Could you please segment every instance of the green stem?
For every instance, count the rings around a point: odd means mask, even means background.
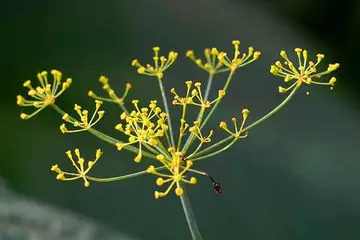
[[[128,114],[128,110],[126,108],[123,103],[119,104],[121,103],[118,104],[122,110]]]
[[[134,177],[139,176],[140,176],[147,173],[145,169],[144,171],[139,172],[125,175],[121,176],[106,178],[100,178],[88,176],[86,176],[86,179],[96,182],[110,182],[123,180]]]
[[[90,128],[89,131],[91,133],[95,136],[104,141],[108,143],[116,146],[117,143],[123,143],[123,142],[107,135],[99,131],[94,128]],[[139,151],[139,149],[130,145],[126,145],[123,149],[137,154]],[[153,159],[156,159],[156,155],[143,150],[142,151],[142,155]]]
[[[158,80],[158,81],[162,97],[164,106],[165,107],[165,111],[167,115],[167,119],[169,130],[170,138],[171,142],[171,146],[174,146],[175,148],[175,144],[174,137],[172,127],[170,113],[168,105],[165,91],[163,86],[162,81],[159,77]]]
[[[204,96],[204,101],[205,103],[208,99],[210,93],[213,77],[214,75],[213,74],[209,74],[208,82],[207,83],[206,90]]]
[[[200,127],[200,130],[204,127],[209,120],[212,115],[215,111],[220,103],[222,98],[218,100],[212,108],[210,112],[202,123]],[[229,86],[233,76],[235,72],[234,71],[230,71],[229,75],[227,79],[224,87],[223,90],[226,92]]]
[[[125,175],[115,177],[105,178],[100,178],[88,176],[86,176],[86,179],[96,182],[111,182],[116,181],[123,180],[139,176],[146,174],[148,174],[147,170],[143,170],[145,171],[142,171]],[[160,167],[155,168],[155,170],[161,170],[167,168],[164,166]]]
[[[191,157],[193,158],[197,158],[202,155],[214,149],[215,149],[223,144],[227,142],[233,138],[235,137],[232,135],[230,135],[230,136],[212,145],[207,148],[204,149],[200,151],[196,154]]]
[[[198,152],[201,148],[204,142],[202,141],[201,141],[198,146],[194,151],[194,152],[188,155],[187,158],[190,158]]]
[[[190,201],[183,186],[180,187],[182,187],[184,191],[182,196],[180,198],[183,209],[192,237],[193,240],[202,240],[201,234],[200,234],[195,217],[193,211],[191,207]]]
[[[240,131],[240,134],[244,133],[248,131],[252,128],[258,125],[264,121],[269,118],[277,112],[289,102],[301,85],[302,84],[297,84],[289,95],[285,98],[281,104],[280,104],[267,114],[264,116]],[[218,147],[234,138],[232,135],[216,143],[205,149],[204,149],[193,156],[193,158],[198,158],[199,161],[200,156]],[[215,154],[210,154],[206,156],[212,156]],[[202,159],[206,158],[205,157],[204,155],[201,159]]]
[[[284,106],[289,102],[301,85],[302,84],[297,84],[290,94],[285,98],[281,104],[280,104],[267,114],[250,125],[245,128],[241,130],[240,134],[246,132],[252,128],[258,125],[264,121],[269,118],[277,112]]]
[[[182,116],[180,120],[180,125],[178,141],[177,147],[177,151],[181,150],[180,149],[182,138],[184,135],[184,129],[183,129],[185,122],[186,110],[186,106],[188,105],[183,105],[182,110]]]
[[[191,158],[191,161],[196,161],[207,158],[214,156],[221,153],[222,152],[223,152],[230,148],[238,139],[238,138],[233,136],[231,136],[235,138],[229,143],[229,144],[222,148],[214,152],[207,155],[204,155],[199,157],[195,157]]]
[[[205,103],[208,99],[210,92],[214,74],[209,74],[207,85],[203,100],[204,100]],[[195,137],[194,138],[194,134],[191,133],[187,139],[182,150],[182,153],[185,154],[192,143]],[[201,121],[204,115],[205,109],[203,108],[202,107],[197,117],[197,121],[200,121],[201,126],[202,125]],[[201,131],[201,128],[200,129]]]
[[[195,139],[195,134],[193,133],[191,133],[188,138],[182,150],[182,153],[185,154],[186,154],[187,151]],[[203,108],[202,106],[199,114],[197,120],[198,121],[201,123],[202,119],[204,115],[205,110],[204,106]]]

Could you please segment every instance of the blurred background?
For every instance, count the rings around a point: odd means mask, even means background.
[[[174,49],[180,53],[179,61],[166,73],[164,83],[166,88],[183,88],[185,79],[206,81],[206,74],[184,57],[186,49],[194,49],[200,56],[205,47],[214,47],[232,52],[231,40],[239,38],[242,42],[241,49],[246,50],[250,45],[262,52],[261,58],[255,63],[240,70],[233,81],[231,88],[211,124],[217,129],[218,122],[241,114],[241,109],[250,108],[249,122],[258,119],[280,103],[284,97],[276,92],[281,80],[269,74],[269,65],[278,59],[281,48],[291,51],[296,47],[308,49],[310,55],[325,53],[324,68],[330,63],[338,62],[342,65],[335,75],[338,81],[333,92],[318,86],[302,89],[285,108],[269,120],[252,130],[250,136],[225,153],[198,164],[197,168],[211,173],[221,184],[224,190],[223,196],[215,197],[209,180],[201,178],[198,185],[187,188],[203,239],[301,240],[324,239],[360,239],[360,233],[360,117],[360,82],[357,75],[360,28],[360,2],[355,0],[331,1],[293,0],[258,0],[108,1],[2,1],[0,24],[2,30],[0,64],[2,73],[1,102],[1,145],[0,174],[7,189],[40,204],[68,211],[139,239],[191,239],[179,199],[173,195],[161,200],[154,200],[155,176],[143,176],[126,181],[103,184],[94,183],[86,190],[81,182],[58,182],[49,168],[55,163],[65,167],[71,167],[65,154],[65,150],[79,148],[86,159],[92,158],[97,148],[103,148],[104,154],[92,172],[94,176],[105,177],[128,173],[146,168],[150,161],[135,166],[132,161],[133,155],[122,152],[86,133],[66,135],[60,134],[61,117],[54,111],[48,108],[29,121],[20,120],[19,113],[28,111],[15,105],[16,94],[27,94],[21,83],[29,79],[35,80],[38,72],[55,68],[63,72],[63,76],[73,78],[73,84],[56,103],[71,112],[74,102],[92,110],[93,102],[86,95],[90,88],[100,94],[101,88],[97,80],[100,75],[107,75],[116,91],[122,92],[126,82],[131,82],[133,86],[128,101],[134,98],[146,101],[160,98],[155,80],[137,75],[136,70],[130,66],[132,59],[137,58],[143,63],[152,60],[152,46],[160,45],[162,54]],[[96,127],[121,139],[113,128],[119,121],[120,110],[115,106],[105,104],[106,116]],[[224,82],[223,76],[215,79],[214,95]],[[312,93],[306,96],[307,89]]]

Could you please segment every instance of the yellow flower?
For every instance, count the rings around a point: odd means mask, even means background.
[[[192,81],[186,81],[185,83],[187,87],[186,95],[185,97],[181,97],[179,96],[174,88],[171,89],[171,93],[174,94],[174,99],[172,102],[173,105],[182,105],[184,106],[189,105],[193,105],[205,108],[208,108],[213,104],[218,101],[223,97],[225,96],[225,91],[223,90],[219,90],[218,95],[218,97],[212,101],[204,100],[203,93],[201,89],[201,83],[197,81],[194,85],[194,89],[193,87],[192,89],[193,83]]]
[[[178,54],[177,52],[171,51],[168,53],[168,57],[162,56],[159,57],[159,53],[160,49],[159,47],[153,47],[154,55],[153,59],[154,61],[154,65],[146,64],[146,66],[141,65],[139,61],[136,59],[133,60],[131,65],[136,67],[138,68],[137,70],[139,74],[141,74],[151,76],[155,76],[159,79],[163,79],[163,72],[173,64],[177,58]]]
[[[242,112],[242,122],[240,126],[241,127],[238,127],[236,118],[233,118],[231,119],[233,123],[235,132],[230,130],[229,129],[226,122],[222,121],[221,123],[220,121],[219,127],[221,128],[231,135],[235,137],[235,139],[240,138],[244,138],[248,136],[248,132],[241,136],[243,128],[249,113],[249,110],[247,109],[243,109]]]
[[[127,83],[123,94],[121,97],[117,96],[117,95],[109,83],[108,78],[104,77],[106,76],[101,76],[99,79],[99,81],[102,85],[103,90],[105,90],[108,94],[109,98],[107,98],[101,97],[96,95],[92,90],[88,91],[88,96],[98,100],[112,102],[123,105],[122,104],[124,103],[124,99],[125,99],[128,93],[131,88],[132,87],[130,83]]]
[[[222,62],[218,60],[217,56],[219,55],[219,51],[215,48],[207,48],[204,50],[205,60],[205,64],[201,58],[196,58],[196,57],[193,50],[189,50],[186,52],[186,56],[194,62],[198,66],[210,74],[214,74],[226,71],[228,71],[228,68],[224,68]]]
[[[284,66],[280,61],[276,61],[272,66],[271,64],[270,71],[273,75],[282,77],[286,83],[289,82],[294,82],[290,86],[286,88],[279,86],[279,92],[284,93],[292,89],[296,86],[300,86],[302,83],[311,84],[323,85],[330,86],[330,89],[332,89],[336,81],[336,77],[332,77],[328,82],[324,82],[314,81],[314,79],[319,79],[323,76],[328,74],[336,70],[340,66],[339,63],[329,64],[327,70],[319,72],[317,69],[318,66],[324,57],[324,54],[317,54],[317,60],[315,64],[313,61],[308,61],[308,55],[307,50],[303,50],[299,48],[295,48],[298,60],[297,66],[289,59],[287,53],[283,50],[280,52],[280,56],[284,59]]]
[[[80,121],[77,120],[71,117],[66,113],[63,115],[62,119],[67,122],[72,124],[75,127],[80,129],[71,130],[68,130],[64,122],[60,127],[61,132],[64,133],[73,133],[77,132],[86,131],[88,130],[100,121],[100,120],[104,115],[105,111],[101,110],[102,111],[99,111],[101,104],[102,106],[102,101],[96,100],[95,99],[96,108],[91,118],[89,119],[87,110],[82,110],[82,107],[76,104],[75,105],[74,109],[78,114],[80,118]]]
[[[197,138],[198,138],[201,143],[207,143],[211,142],[211,136],[213,135],[214,131],[212,130],[210,130],[209,134],[207,136],[203,136],[203,133],[202,135],[200,127],[200,123],[199,121],[195,121],[193,127],[192,125],[189,129],[189,133],[190,132]]]
[[[180,184],[182,182],[190,184],[196,184],[198,180],[194,177],[189,178],[191,179],[186,179],[185,173],[191,170],[191,166],[194,164],[191,160],[183,161],[181,157],[181,152],[175,152],[174,148],[169,148],[169,152],[171,153],[171,159],[167,159],[164,155],[158,155],[157,158],[160,162],[166,166],[170,174],[159,173],[152,165],[148,167],[147,172],[158,176],[156,183],[159,187],[166,183],[170,183],[167,189],[163,192],[155,191],[153,196],[157,199],[168,195],[171,189],[176,185],[175,189],[175,193],[178,197],[183,195],[183,190]]]
[[[77,171],[76,173],[73,173],[61,170],[58,165],[58,164],[54,165],[51,167],[51,171],[53,171],[57,173],[57,177],[56,175],[57,180],[68,181],[74,180],[82,178],[84,181],[84,186],[86,187],[90,186],[86,176],[91,169],[96,163],[99,158],[101,157],[102,153],[102,152],[99,148],[96,152],[96,155],[95,160],[89,161],[88,162],[86,170],[84,166],[84,162],[85,160],[80,156],[80,152],[79,149],[75,149],[75,154],[78,159],[76,163],[75,161],[70,150],[66,152],[67,155],[70,160]]]
[[[29,88],[28,95],[35,100],[27,100],[19,94],[17,97],[17,105],[25,107],[34,107],[37,109],[32,113],[30,115],[23,113],[19,116],[23,119],[29,119],[34,116],[46,107],[50,105],[54,104],[55,100],[70,86],[72,82],[71,78],[67,78],[66,81],[61,84],[62,74],[59,70],[52,70],[51,73],[53,77],[52,83],[49,83],[47,70],[37,74],[38,81],[40,82],[40,86],[34,88],[31,84],[31,80],[27,80],[23,85],[24,87]]]
[[[168,128],[167,124],[165,123],[167,115],[157,106],[157,100],[150,101],[149,107],[144,107],[140,109],[138,105],[138,100],[133,100],[132,102],[135,108],[131,113],[125,112],[121,114],[120,118],[126,122],[125,127],[121,124],[116,125],[115,129],[123,133],[129,137],[127,143],[117,143],[116,145],[119,151],[125,146],[137,143],[139,144],[139,150],[138,155],[134,158],[135,162],[140,162],[142,157],[142,144],[147,148],[151,148],[159,144],[159,140],[157,140],[165,135]]]
[[[248,53],[245,53],[241,54],[239,48],[240,42],[239,40],[235,40],[231,43],[234,45],[234,55],[232,59],[229,58],[225,52],[220,52],[217,57],[219,61],[231,71],[233,72],[237,70],[237,69],[246,65],[258,59],[260,55],[260,51],[254,51],[253,47],[249,47],[248,49]]]

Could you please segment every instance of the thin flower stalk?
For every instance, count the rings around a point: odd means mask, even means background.
[[[132,86],[130,83],[126,83],[126,86],[124,91],[121,97],[118,96],[115,91],[111,86],[107,77],[103,76],[101,76],[98,81],[100,82],[104,91],[108,93],[108,97],[103,97],[99,96],[96,94],[91,90],[88,91],[88,96],[97,100],[114,103],[119,105],[121,109],[125,112],[127,112],[127,110],[125,106],[125,99],[127,96]]]

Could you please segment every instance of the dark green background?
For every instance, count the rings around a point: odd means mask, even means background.
[[[185,80],[205,80],[206,75],[184,58],[186,49],[194,49],[200,54],[203,48],[215,46],[231,52],[231,39],[241,39],[243,50],[252,45],[263,52],[259,61],[241,70],[235,78],[227,97],[211,123],[216,129],[218,122],[241,114],[241,109],[247,107],[252,112],[248,121],[254,121],[281,102],[283,98],[276,92],[281,80],[268,74],[269,65],[276,60],[281,49],[291,50],[296,47],[309,49],[309,54],[324,53],[326,63],[340,62],[341,66],[336,75],[339,80],[334,92],[311,85],[311,96],[306,96],[304,88],[286,108],[268,121],[252,131],[250,137],[241,141],[226,153],[198,164],[198,168],[209,172],[220,181],[224,189],[223,197],[215,197],[208,179],[200,179],[199,185],[187,188],[204,239],[308,239],[360,239],[360,136],[358,80],[360,7],[358,1],[281,1],[245,1],[187,0],[183,1],[9,1],[1,3],[1,44],[0,61],[2,72],[1,103],[1,149],[0,174],[13,189],[39,200],[72,210],[108,224],[142,239],[190,239],[179,199],[173,195],[161,200],[154,200],[152,194],[156,188],[153,176],[145,176],[122,182],[103,184],[93,184],[86,190],[80,182],[64,183],[56,181],[49,169],[52,164],[67,165],[68,161],[64,152],[69,149],[80,148],[85,157],[91,158],[99,146],[106,153],[92,173],[99,176],[110,176],[142,169],[145,165],[133,165],[131,154],[117,152],[114,148],[85,133],[74,135],[62,135],[58,129],[62,119],[49,108],[28,122],[18,118],[21,111],[15,104],[15,95],[27,93],[21,84],[28,79],[35,80],[37,72],[54,68],[61,70],[65,77],[73,77],[73,85],[57,102],[67,110],[71,110],[75,102],[92,110],[93,105],[86,95],[88,89],[100,90],[97,78],[104,73],[121,92],[126,81],[134,85],[128,99],[137,98],[145,101],[160,97],[154,80],[137,75],[130,63],[135,56],[143,62],[150,61],[152,55],[151,46],[160,45],[163,52],[174,49],[180,53],[179,61],[165,75],[165,88],[182,87]],[[106,106],[106,118],[97,126],[108,133],[116,134],[112,129],[118,121],[119,111],[115,106]],[[219,89],[224,81],[216,78],[215,88]]]

